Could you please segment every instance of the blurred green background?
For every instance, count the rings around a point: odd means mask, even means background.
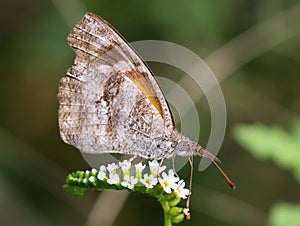
[[[0,225],[96,225],[91,222],[99,217],[98,225],[145,225],[162,225],[162,211],[155,199],[139,194],[130,195],[88,192],[80,199],[72,198],[62,190],[66,174],[77,169],[89,169],[79,151],[63,143],[59,137],[57,118],[58,101],[56,97],[59,80],[73,63],[74,54],[67,44],[66,38],[71,29],[88,10],[106,19],[129,41],[149,39],[164,40],[182,45],[190,49],[206,60],[220,82],[226,100],[228,115],[227,133],[219,156],[223,163],[223,167],[239,187],[236,191],[230,190],[215,168],[210,166],[205,172],[195,171],[191,204],[192,220],[181,225],[300,225],[300,218],[294,215],[299,213],[300,193],[299,180],[293,175],[300,164],[300,137],[287,132],[295,125],[300,113],[300,35],[300,0],[271,0],[185,1],[175,0],[131,1],[103,0],[93,1],[63,0],[42,1],[30,0],[2,0],[0,12],[1,75],[0,160]],[[201,143],[206,144],[209,131],[209,110],[203,99],[198,105],[203,124]],[[166,74],[171,77],[170,72],[156,64],[151,64],[154,72]],[[255,129],[247,126],[237,124],[253,124],[257,122],[263,123]],[[278,158],[290,156],[283,165]],[[279,128],[280,132],[266,136],[272,131]],[[287,206],[274,207],[282,201]],[[269,157],[261,157],[266,150]],[[277,153],[277,157],[272,157],[273,150]],[[188,175],[188,168],[181,173]],[[181,79],[174,76],[175,81]]]

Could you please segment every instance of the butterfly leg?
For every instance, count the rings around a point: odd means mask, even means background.
[[[188,159],[190,164],[190,170],[191,168],[190,174],[190,178],[189,189],[189,193],[186,204],[186,209],[189,209],[190,203],[190,199],[192,186],[193,172],[193,157],[189,157]]]
[[[172,159],[172,166],[174,173],[176,177],[180,177],[179,176],[176,171],[175,168],[175,156],[173,156]]]
[[[157,172],[158,170],[157,175],[159,176],[161,165],[162,167],[163,162],[165,159],[166,158],[162,158],[160,161],[159,166]]]

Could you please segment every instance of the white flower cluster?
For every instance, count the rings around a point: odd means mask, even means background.
[[[130,172],[131,166],[131,161],[125,160],[117,164],[113,163],[106,166],[102,165],[99,169],[97,176],[98,180],[107,180],[107,183],[112,184],[120,185],[129,189],[133,189],[135,185],[139,184],[151,189],[159,183],[162,187],[166,193],[170,193],[174,192],[176,196],[185,199],[190,193],[189,189],[184,188],[185,184],[184,180],[181,180],[177,177],[172,169],[167,172],[169,173],[164,172],[167,166],[160,166],[157,160],[149,161],[148,163],[150,171],[149,173],[143,174],[142,173],[146,166],[146,165],[141,163],[135,164],[135,171],[133,176]],[[121,169],[122,173],[120,177],[117,169]],[[92,183],[96,179],[91,177],[89,179]],[[94,168],[91,172],[97,172]]]

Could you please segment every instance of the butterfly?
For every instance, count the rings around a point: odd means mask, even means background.
[[[116,153],[142,157],[142,158],[162,160],[179,156],[191,157],[196,156],[203,156],[211,159],[221,172],[231,187],[236,188],[217,163],[220,160],[197,143],[182,134],[176,129],[169,106],[160,88],[151,71],[138,55],[110,24],[98,16],[88,12],[73,29],[67,38],[70,46],[76,53],[74,64],[60,81],[58,95],[59,105],[58,118],[61,138],[64,142],[77,148],[84,153]]]

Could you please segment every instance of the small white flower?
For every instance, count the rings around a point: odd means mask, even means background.
[[[158,180],[157,178],[153,177],[153,175],[148,176],[148,174],[144,174],[143,177],[143,179],[140,179],[140,182],[146,186],[144,187],[151,188],[152,188],[157,184]]]
[[[175,173],[173,169],[169,169],[168,173],[168,177],[174,177],[175,175]]]
[[[94,167],[91,171],[92,174],[96,174],[97,172],[97,171]]]
[[[183,210],[182,211],[185,216],[186,219],[189,220],[190,220],[190,215],[189,208],[183,208]]]
[[[185,182],[182,180],[180,180],[177,184],[177,188],[174,189],[175,194],[180,197],[180,198],[185,199],[189,196],[190,192],[190,190],[183,187],[185,187]]]
[[[100,171],[97,176],[98,179],[100,180],[104,180],[106,177],[106,173],[102,171]]]
[[[85,183],[87,183],[87,179],[85,177],[82,182]]]
[[[160,166],[156,159],[152,160],[154,161],[150,161],[148,162],[150,170],[150,174],[154,175],[153,176],[153,177],[157,177],[157,175],[166,169],[166,166]]]
[[[101,164],[97,177],[99,180],[105,180],[103,179],[107,178],[106,173],[106,167],[102,165]]]
[[[110,164],[108,164],[107,167],[107,171],[110,173],[116,173],[116,169],[117,170],[119,166],[114,163]]]
[[[119,166],[121,167],[122,171],[128,171],[131,167],[131,162],[127,161],[129,160],[125,160],[121,162],[119,162]]]
[[[119,167],[121,167],[123,175],[123,177],[127,175],[127,176],[131,176],[130,175],[131,162],[127,160],[123,160],[125,161],[119,162]]]
[[[106,167],[103,165],[101,165],[99,169],[99,171],[104,171],[105,172],[106,171]]]
[[[145,164],[139,163],[137,164],[135,164],[135,168],[136,170],[135,174],[136,178],[141,179],[142,177],[142,173],[146,166]]]
[[[128,175],[124,176],[124,181],[122,182],[121,183],[122,186],[125,187],[130,188],[128,189],[133,189],[133,188],[136,183],[137,185],[138,179],[133,176],[126,176]]]
[[[94,182],[95,181],[95,177],[94,176],[90,176],[89,179],[90,182]]]
[[[108,178],[107,183],[112,184],[110,185],[115,184],[119,184],[120,183],[120,179],[118,174],[114,173],[110,173],[112,174],[109,174],[109,180]]]
[[[137,164],[135,164],[136,173],[137,172],[142,174],[142,171],[145,169],[146,165],[141,163],[141,162]]]
[[[173,175],[175,175],[173,170],[172,169],[170,170],[169,171],[167,175],[164,171],[162,174],[162,178],[160,178],[158,179],[161,185],[166,193],[171,193],[171,189],[175,189],[179,186],[175,183],[180,179],[177,177]]]

